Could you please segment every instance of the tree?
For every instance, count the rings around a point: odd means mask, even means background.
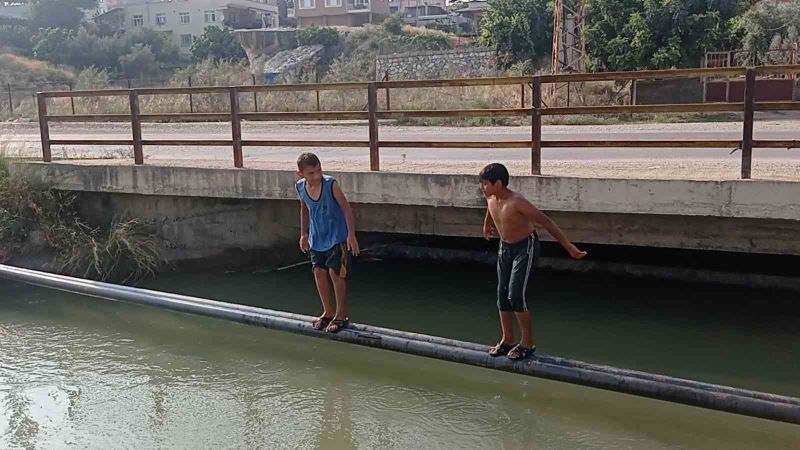
[[[77,29],[84,18],[84,10],[94,8],[98,0],[29,0],[28,18],[31,26],[34,30],[49,28],[54,28]]]
[[[32,55],[32,43],[31,41],[32,33],[29,26],[28,21],[14,18],[0,17],[0,48],[7,48],[27,56]]]
[[[130,79],[142,79],[155,78],[159,76],[161,71],[155,56],[149,47],[142,44],[135,44],[131,49],[129,53],[120,57],[118,61],[121,71],[124,77]]]
[[[765,51],[785,48],[800,41],[800,0],[795,0],[790,2],[775,4],[771,2],[763,2],[748,11],[734,22],[733,32],[741,41],[743,49],[753,52],[756,58],[763,60]]]
[[[57,64],[62,64],[66,63],[67,52],[65,51],[67,43],[74,37],[74,32],[70,30],[59,28],[48,28],[40,31],[33,39],[33,54],[35,58]]]
[[[480,40],[483,45],[495,48],[497,53],[501,58],[501,63],[508,65],[515,62],[526,61],[531,61],[550,53],[552,46],[553,6],[551,0],[494,0],[489,3],[489,7],[482,22],[480,33]]]
[[[679,67],[696,67],[706,51],[731,46],[733,42],[731,32],[735,17],[749,7],[749,0],[589,0],[587,6],[587,20],[585,38],[590,68],[594,70],[634,70]]]
[[[403,23],[403,19],[401,14],[393,14],[385,19],[382,25],[384,30],[388,33],[395,35],[400,35],[403,33],[402,29]]]
[[[207,59],[211,59],[215,61],[226,60],[241,60],[247,57],[244,50],[234,35],[228,29],[215,26],[210,26],[205,28],[203,35],[194,41],[191,48],[192,57],[197,61],[201,61]]]
[[[169,39],[165,33],[149,29],[145,29],[134,33],[126,33],[123,37],[122,41],[125,49],[129,49],[136,44],[140,44],[150,48],[157,61],[163,66],[174,66],[180,62],[181,58],[179,50],[175,45],[172,40]]]
[[[60,28],[42,29],[33,39],[34,44],[33,51],[35,57],[55,64],[65,64],[79,68],[94,67],[115,72],[121,71],[120,58],[125,55],[130,55],[136,46],[146,47],[155,59],[159,66],[173,66],[180,61],[178,50],[162,33],[148,30],[136,33],[128,33],[117,36],[100,36],[93,34],[82,28],[77,31]]]

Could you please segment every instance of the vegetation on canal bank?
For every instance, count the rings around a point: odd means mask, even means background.
[[[78,195],[71,192],[60,191],[44,185],[39,185],[9,171],[8,161],[0,154],[0,262],[4,263],[14,258],[46,254],[49,261],[42,268],[64,274],[103,281],[131,283],[153,275],[164,260],[161,254],[160,243],[151,225],[139,219],[116,217],[107,226],[93,227],[80,215],[77,206]]]

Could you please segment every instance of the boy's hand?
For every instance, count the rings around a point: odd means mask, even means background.
[[[569,253],[572,258],[577,259],[579,260],[584,258],[587,254],[587,253],[588,252],[579,250],[575,245],[572,245],[569,249]]]
[[[307,253],[309,251],[310,247],[308,237],[307,235],[301,235],[299,242],[299,246],[301,250],[303,253]]]
[[[347,247],[351,254],[355,256],[358,256],[360,252],[359,244],[356,238],[355,234],[349,234],[347,240]]]
[[[485,240],[489,240],[495,236],[495,227],[492,225],[487,225],[489,226],[484,226],[483,233]]]

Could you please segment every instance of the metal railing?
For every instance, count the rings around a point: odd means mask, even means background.
[[[279,146],[302,147],[369,147],[370,170],[380,171],[380,148],[530,148],[531,174],[541,175],[541,148],[630,148],[737,148],[742,151],[741,178],[751,178],[753,148],[800,148],[800,140],[753,140],[753,117],[755,111],[800,110],[800,101],[754,102],[756,76],[780,73],[800,73],[800,64],[751,68],[716,68],[549,75],[529,77],[506,77],[458,79],[301,84],[216,87],[153,88],[47,92],[37,93],[43,160],[51,162],[51,145],[129,145],[133,147],[135,164],[143,164],[145,146],[232,146],[234,167],[243,168],[243,148]],[[553,115],[668,113],[675,112],[743,112],[742,140],[542,140],[542,116]],[[745,80],[744,102],[552,107],[542,107],[542,85],[552,83],[686,78],[699,76],[744,76]],[[515,117],[531,117],[531,140],[513,141],[412,141],[380,140],[379,119],[450,117]],[[523,85],[522,105],[518,108],[435,110],[404,110],[378,109],[378,90],[403,89],[479,86],[514,86]],[[241,111],[239,101],[241,94],[283,91],[366,91],[367,111],[259,112]],[[242,139],[241,120],[256,121],[356,120],[367,120],[369,129],[369,140],[260,140]],[[230,111],[221,113],[168,113],[150,114],[140,112],[140,96],[210,94],[227,94],[230,100]],[[166,139],[152,140],[142,138],[141,122],[175,122],[192,121],[229,121],[231,125],[231,139]],[[47,99],[56,98],[94,97],[101,96],[126,96],[129,100],[129,114],[48,115]],[[49,124],[54,122],[130,122],[133,139],[50,139]],[[527,83],[532,89],[531,105],[525,106],[524,87]]]

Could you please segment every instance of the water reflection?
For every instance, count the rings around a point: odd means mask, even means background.
[[[338,449],[361,448],[703,448],[800,448],[800,428],[524,377],[277,332],[205,318],[27,288],[15,289],[0,285],[0,448],[263,448]],[[779,332],[773,345],[785,345]],[[396,314],[398,307],[383,307]],[[215,285],[225,288],[224,278]]]
[[[322,410],[320,422],[319,440],[317,444],[317,448],[355,448],[355,442],[353,436],[352,413],[352,399],[350,391],[339,377],[331,377],[326,380],[321,388],[322,392],[321,404]],[[325,374],[321,374],[321,378],[326,379]]]

